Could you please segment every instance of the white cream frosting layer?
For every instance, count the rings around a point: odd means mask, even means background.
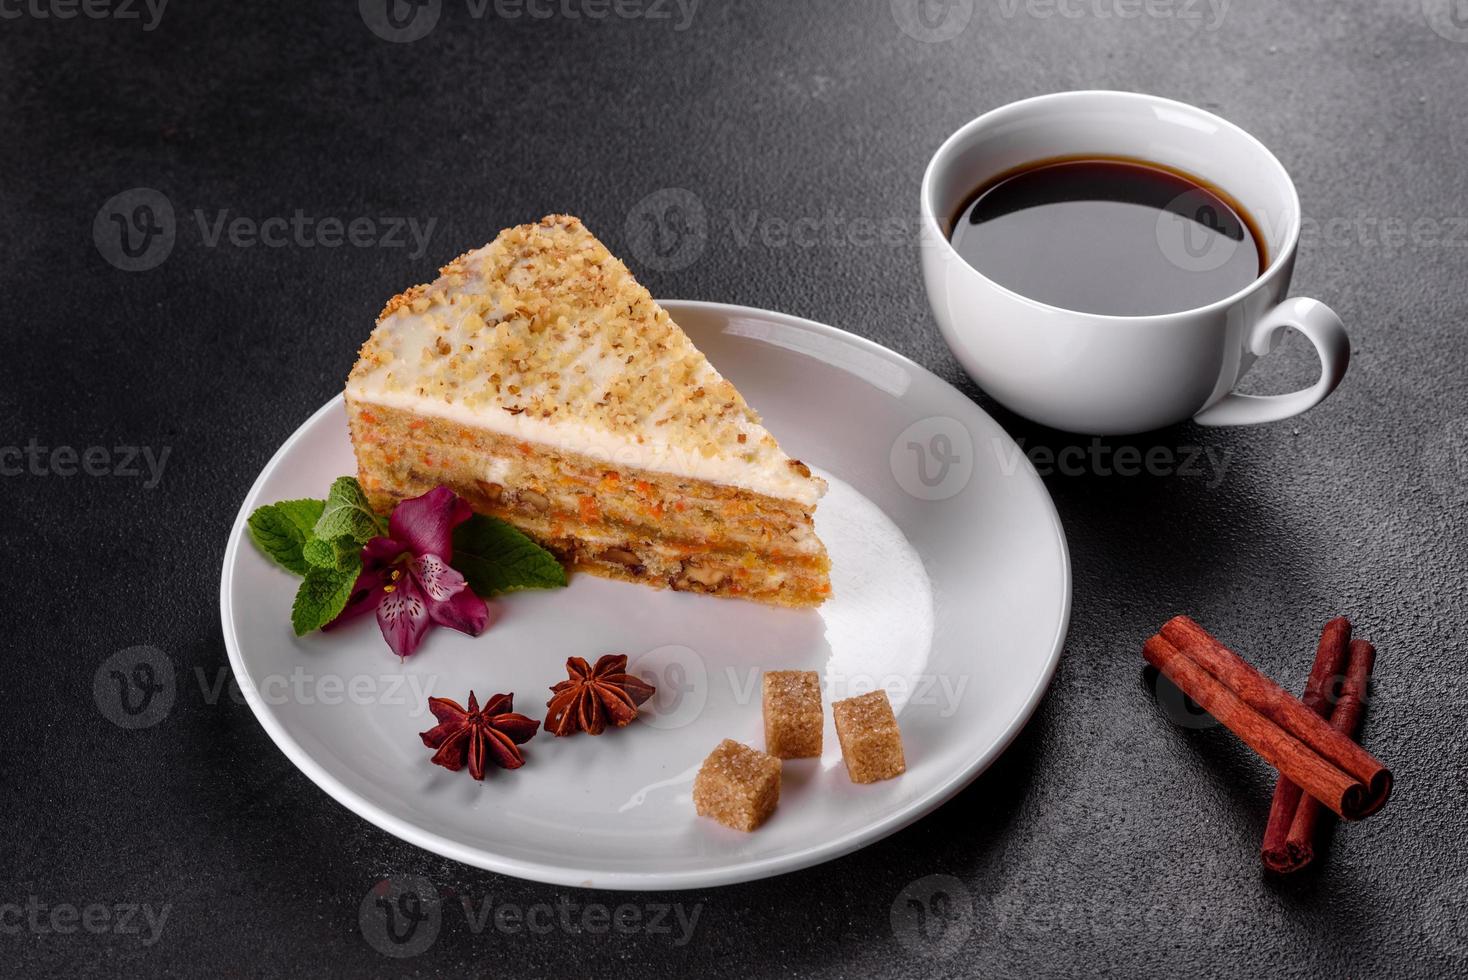
[[[364,404],[376,404],[421,415],[440,418],[531,443],[539,443],[606,462],[610,468],[634,468],[725,485],[814,507],[822,495],[823,485],[799,475],[787,466],[752,466],[741,459],[718,456],[707,457],[651,440],[639,442],[567,419],[549,420],[495,410],[482,411],[401,391],[388,391],[378,386],[352,384],[346,390],[347,399]],[[490,482],[497,482],[489,460],[483,477]]]
[[[730,486],[813,507],[825,484],[784,453],[753,411],[623,265],[573,217],[551,215],[539,223],[505,230],[491,245],[465,254],[443,269],[438,281],[393,298],[347,382],[347,398],[435,417],[602,460],[613,468],[635,468]]]

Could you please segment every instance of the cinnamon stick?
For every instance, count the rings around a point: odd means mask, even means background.
[[[1350,641],[1349,650],[1349,661],[1338,700],[1330,716],[1330,724],[1336,730],[1353,739],[1358,736],[1365,712],[1370,679],[1374,665],[1375,649],[1371,643],[1358,639]],[[1324,817],[1318,800],[1307,797],[1300,801],[1288,833],[1286,847],[1291,863],[1301,868],[1313,860],[1319,825]]]
[[[1323,628],[1317,646],[1316,656],[1301,699],[1306,708],[1323,717],[1330,712],[1329,688],[1333,680],[1345,672],[1352,626],[1348,618],[1341,616],[1330,620]],[[1303,796],[1319,807],[1312,797],[1305,797],[1301,788],[1282,773],[1278,778],[1261,848],[1262,861],[1268,869],[1281,873],[1293,871],[1302,866],[1287,847],[1287,840]]]
[[[1342,796],[1321,796],[1283,767],[1276,767],[1347,820],[1357,820],[1376,812],[1386,801],[1391,791],[1392,774],[1381,762],[1235,654],[1187,616],[1177,616],[1163,626],[1160,635],[1236,695],[1249,707],[1306,747],[1322,761],[1343,773],[1359,787],[1359,791]]]
[[[1159,634],[1147,639],[1143,649],[1144,657],[1174,684],[1275,768],[1340,815],[1359,812],[1366,798],[1366,789],[1363,784],[1329,762],[1271,719],[1252,707],[1238,694]]]

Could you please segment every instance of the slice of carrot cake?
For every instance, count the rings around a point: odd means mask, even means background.
[[[415,287],[389,301],[347,381],[346,400],[361,482],[375,508],[385,511],[398,501],[446,484],[481,513],[506,519],[536,539],[576,570],[652,585],[793,606],[816,605],[830,594],[828,559],[811,520],[826,483],[784,453],[733,385],[723,378],[628,270],[574,217],[552,214],[538,223],[505,230],[493,243],[457,258],[433,284]]]

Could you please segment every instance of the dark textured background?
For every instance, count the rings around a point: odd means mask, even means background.
[[[351,2],[174,2],[152,32],[135,20],[0,18],[0,325],[0,446],[143,446],[171,452],[161,478],[20,473],[1,479],[6,563],[0,818],[0,903],[170,907],[161,936],[67,934],[0,916],[3,973],[361,973],[395,967],[360,932],[358,905],[384,876],[424,875],[446,899],[438,940],[403,969],[513,976],[1185,974],[1445,975],[1468,966],[1468,857],[1465,853],[1464,476],[1468,474],[1468,227],[1467,13],[1437,0],[1247,2],[1153,8],[1198,16],[1114,18],[1115,0],[1070,5],[1074,18],[1006,0],[953,1],[949,16],[973,16],[956,38],[924,42],[903,31],[886,0],[701,4],[691,20],[470,17],[465,0],[445,0],[437,28],[413,44],[379,40]],[[1178,428],[1124,441],[1144,448],[1204,447],[1225,463],[1190,474],[1119,477],[1096,468],[1046,478],[1069,534],[1075,573],[1074,619],[1056,684],[1024,734],[985,776],[933,816],[861,853],[774,881],[659,897],[574,892],[483,874],[403,844],[332,802],[283,757],[243,705],[207,693],[225,666],[216,595],[227,529],[252,479],[285,436],[335,392],[383,299],[503,227],[558,210],[579,213],[661,295],[739,302],[815,318],[891,345],[970,392],[1028,446],[1093,445],[999,412],[960,374],[926,309],[912,236],[920,171],[943,136],[979,112],[1026,95],[1088,86],[1150,91],[1217,110],[1270,144],[1296,178],[1310,222],[1295,288],[1330,302],[1349,325],[1356,357],[1340,391],[1302,419],[1249,429]],[[1327,862],[1287,882],[1264,877],[1256,860],[1273,774],[1224,731],[1171,723],[1140,679],[1139,641],[1176,611],[1191,611],[1292,688],[1302,684],[1319,624],[1344,610],[1380,648],[1378,691],[1365,739],[1399,774],[1396,800],[1379,816],[1339,831]],[[476,933],[467,926],[458,898],[498,903],[681,902],[700,917],[691,943],[664,936]],[[429,249],[206,246],[193,214],[436,218]],[[137,644],[159,648],[177,668],[176,702],[156,726],[128,731],[111,724],[93,693],[93,674],[115,652]],[[176,211],[177,242],[164,262],[144,272],[118,271],[94,241],[93,220],[111,196],[139,186],[159,191]],[[655,271],[627,235],[659,189],[686,188],[704,209],[707,229],[668,271]],[[1313,359],[1298,342],[1255,372],[1254,390],[1285,390],[1312,378]],[[800,247],[758,229],[830,213],[834,235]],[[936,942],[891,919],[915,894],[949,927]],[[873,244],[857,218],[890,230]]]

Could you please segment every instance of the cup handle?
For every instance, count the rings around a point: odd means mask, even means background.
[[[1257,356],[1269,354],[1285,329],[1295,329],[1308,338],[1316,349],[1322,367],[1320,379],[1311,387],[1283,395],[1260,396],[1229,392],[1220,400],[1194,416],[1195,423],[1212,426],[1256,424],[1282,420],[1299,414],[1322,402],[1339,384],[1346,372],[1350,356],[1350,343],[1341,320],[1328,306],[1316,300],[1297,296],[1279,303],[1255,324],[1249,334],[1248,349]]]

